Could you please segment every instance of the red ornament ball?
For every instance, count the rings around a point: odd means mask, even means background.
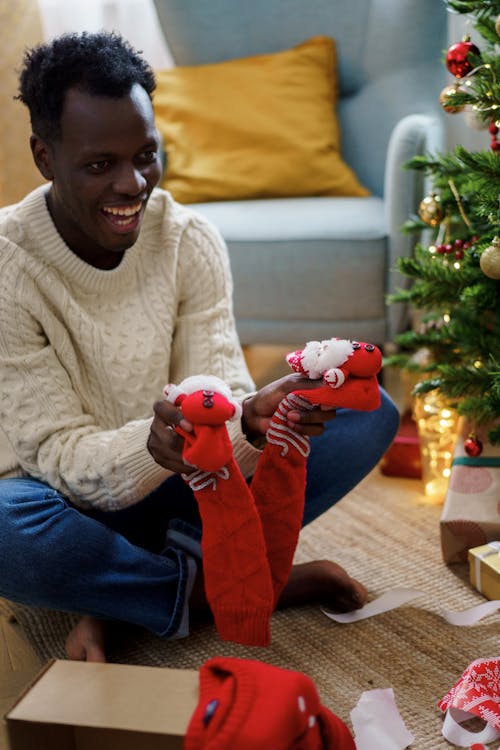
[[[464,449],[468,456],[472,457],[476,457],[481,454],[483,449],[483,445],[481,441],[474,435],[470,435],[464,442]]]
[[[477,46],[468,40],[464,40],[454,44],[449,49],[446,58],[446,66],[451,74],[458,78],[462,78],[466,75],[474,68],[468,59],[469,54],[473,54],[479,56],[480,52]]]

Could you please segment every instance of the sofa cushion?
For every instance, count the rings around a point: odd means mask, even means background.
[[[329,338],[334,335],[383,342],[385,334],[385,287],[389,271],[388,264],[387,229],[382,199],[371,196],[363,199],[326,197],[244,201],[198,204],[191,207],[207,217],[216,225],[227,242],[234,279],[234,303],[240,337],[243,344],[257,340],[263,343],[274,343],[278,340],[292,344],[318,338]]]
[[[169,190],[178,201],[185,203],[239,199],[320,195],[365,196],[368,192],[341,158],[339,128],[335,112],[337,91],[336,54],[334,40],[318,35],[288,50],[206,65],[179,67],[157,72],[158,85],[154,98],[155,115],[167,155],[167,168],[162,186]]]

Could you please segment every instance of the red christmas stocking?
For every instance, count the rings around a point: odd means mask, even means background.
[[[184,380],[179,386],[167,386],[165,391],[168,399],[180,407],[182,414],[194,424],[194,433],[176,429],[185,439],[183,454],[184,460],[200,469],[185,478],[196,496],[202,521],[202,549],[206,596],[214,617],[217,630],[221,638],[252,646],[267,646],[270,641],[269,621],[274,608],[274,597],[262,526],[251,492],[234,458],[232,447],[225,422],[238,414],[239,405],[232,401],[227,385],[217,379],[205,376],[195,377]]]
[[[339,339],[308,343],[304,350],[291,353],[287,359],[293,369],[307,375],[312,379],[323,378],[323,383],[317,388],[310,390],[297,390],[283,399],[272,418],[267,434],[267,443],[259,462],[251,484],[251,489],[261,518],[273,582],[275,605],[283,588],[288,580],[302,523],[306,480],[306,464],[309,451],[309,441],[286,425],[286,415],[292,409],[313,409],[317,405],[333,408],[343,406],[363,410],[376,409],[380,404],[380,394],[376,375],[381,365],[381,353],[374,345]]]
[[[203,527],[202,538],[202,549],[206,596],[213,614],[217,630],[221,638],[250,646],[267,646],[271,640],[269,623],[274,607],[274,597],[265,542],[261,522],[251,493],[235,461],[232,457],[229,462],[217,472],[198,471],[186,478],[198,502]]]
[[[263,453],[260,458],[250,488],[261,519],[273,584],[275,606],[289,577],[303,517],[306,479],[306,464],[310,448],[308,438],[300,435],[286,425],[287,413],[292,409],[313,409],[311,403],[292,392],[282,400],[273,416],[266,435],[267,441]]]

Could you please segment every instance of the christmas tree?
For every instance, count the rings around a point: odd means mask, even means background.
[[[418,380],[414,393],[418,396],[437,389],[473,425],[487,425],[490,443],[500,444],[500,143],[498,139],[500,119],[500,0],[444,0],[449,11],[467,15],[482,40],[477,46],[467,36],[449,48],[445,55],[444,63],[453,78],[440,95],[441,106],[451,116],[467,116],[474,126],[485,130],[485,150],[472,153],[461,145],[451,151],[413,159],[406,167],[422,172],[431,187],[430,193],[420,204],[418,215],[407,222],[404,231],[421,233],[413,257],[400,259],[398,270],[412,281],[410,287],[391,296],[389,302],[405,302],[417,311],[421,322],[395,339],[400,351],[387,362],[417,372]]]

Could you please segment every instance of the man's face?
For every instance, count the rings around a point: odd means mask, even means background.
[[[52,180],[48,201],[50,211],[56,227],[67,244],[80,258],[99,268],[113,268],[119,263],[122,252],[134,244],[138,237],[147,201],[161,174],[159,151],[159,138],[149,97],[144,89],[136,83],[126,97],[114,98],[92,95],[75,88],[68,90],[61,119],[61,137],[48,145],[34,137],[32,146],[36,161],[45,177]]]

